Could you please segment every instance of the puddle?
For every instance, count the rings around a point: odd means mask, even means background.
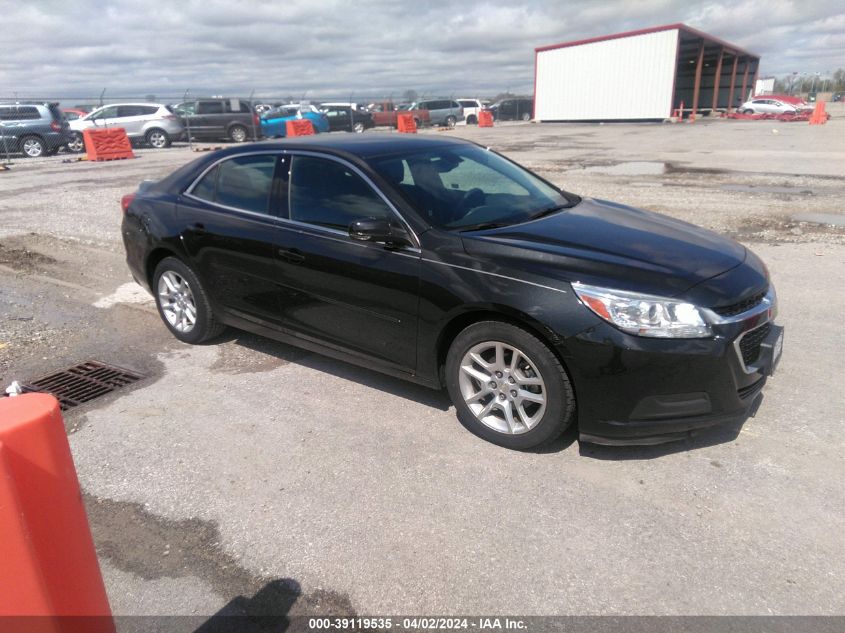
[[[802,195],[814,195],[813,191],[809,189],[801,189],[785,186],[750,185],[736,184],[725,184],[720,186],[720,189],[728,191],[759,193],[797,194]]]
[[[799,222],[805,222],[817,224],[830,225],[841,227],[845,227],[845,215],[829,213],[817,213],[809,212],[792,215],[792,220]]]
[[[664,162],[638,161],[632,161],[609,165],[598,165],[582,168],[585,172],[615,175],[630,175],[637,176],[660,175],[666,174],[669,168],[668,164]]]

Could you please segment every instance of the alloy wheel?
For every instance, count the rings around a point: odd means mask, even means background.
[[[466,352],[460,364],[459,386],[461,394],[467,406],[479,422],[500,433],[516,435],[528,432],[540,422],[546,409],[546,384],[536,365],[524,352],[509,344],[498,341],[487,341],[475,345]]]
[[[168,139],[166,134],[161,131],[156,130],[148,134],[148,142],[153,148],[160,149],[166,147]]]
[[[22,147],[24,153],[29,157],[36,158],[42,156],[44,153],[44,145],[39,139],[29,138],[24,141]]]
[[[185,333],[190,332],[196,324],[197,316],[197,310],[193,292],[185,279],[175,272],[171,271],[166,271],[160,276],[157,290],[161,310],[171,327],[180,332]]]

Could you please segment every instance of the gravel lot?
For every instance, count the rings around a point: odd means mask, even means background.
[[[845,613],[845,499],[843,475],[845,405],[836,387],[845,377],[845,335],[840,316],[845,310],[845,108],[835,103],[827,126],[772,122],[705,120],[690,124],[517,124],[424,133],[463,136],[494,147],[571,191],[660,211],[735,237],[746,243],[768,263],[781,301],[779,321],[786,326],[785,356],[756,417],[740,428],[720,428],[687,442],[648,448],[606,448],[577,443],[572,431],[543,452],[517,453],[486,444],[459,425],[446,395],[233,330],[214,344],[192,347],[176,342],[160,323],[151,298],[137,290],[123,262],[119,199],[145,178],[160,178],[195,156],[186,146],[138,151],[138,159],[105,163],[66,162],[67,154],[32,162],[19,157],[0,180],[0,382],[25,381],[92,358],[142,372],[147,379],[66,414],[66,423],[113,609],[118,614],[194,614],[202,620],[216,613],[373,614],[841,614]],[[822,223],[800,221],[799,214],[833,214]]]

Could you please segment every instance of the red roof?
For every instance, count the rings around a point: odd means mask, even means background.
[[[680,30],[720,45],[737,53],[759,59],[759,56],[720,39],[697,30],[682,23],[675,23],[666,25],[596,37],[543,46],[535,48],[535,52],[540,52],[562,48],[576,46],[603,41],[643,35],[657,32],[673,30]]]

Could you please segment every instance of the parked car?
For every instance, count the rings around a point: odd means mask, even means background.
[[[85,116],[89,113],[81,109],[71,108],[61,108],[62,112],[67,120],[70,121],[76,120]]]
[[[118,127],[125,129],[127,136],[131,142],[138,144],[145,143],[156,149],[169,147],[174,139],[178,139],[183,135],[184,129],[178,116],[168,105],[150,103],[122,103],[103,106],[80,118],[69,123],[75,137],[68,144],[68,149],[73,152],[84,152],[83,131],[87,129]]]
[[[458,98],[457,101],[462,108],[466,124],[471,125],[476,125],[478,122],[478,113],[487,108],[490,102],[485,102],[478,99],[464,98]]]
[[[327,102],[319,104],[319,110],[326,110],[335,107],[349,107],[354,110],[366,111],[366,105],[353,102]]]
[[[287,121],[306,118],[310,120],[316,133],[328,132],[330,128],[328,119],[325,114],[320,112],[310,105],[290,104],[274,108],[260,117],[261,134],[266,138],[284,138],[287,134]]]
[[[839,102],[845,100],[845,93],[841,92],[837,92],[832,94],[831,101],[834,102]]]
[[[508,98],[500,101],[490,106],[492,112],[495,120],[502,121],[520,120],[525,121],[531,120],[533,113],[534,101],[530,98]]]
[[[376,126],[384,126],[397,127],[397,116],[400,112],[404,113],[408,113],[412,115],[418,128],[430,122],[430,113],[426,110],[413,108],[413,104],[401,104],[397,105],[389,101],[369,104],[368,109]]]
[[[464,120],[464,115],[462,107],[457,101],[450,99],[436,99],[432,100],[421,101],[414,104],[413,109],[426,110],[429,112],[429,121],[431,125],[438,125],[442,126],[453,127],[459,122]]]
[[[653,443],[688,437],[693,430],[746,418],[780,359],[784,328],[775,324],[776,295],[764,263],[747,248],[728,238],[669,217],[563,191],[496,152],[464,140],[424,135],[318,135],[232,148],[201,157],[158,182],[146,183],[123,199],[122,235],[131,274],[153,294],[164,325],[182,342],[198,343],[216,338],[226,326],[244,329],[449,392],[461,422],[478,436],[507,447],[525,449],[552,440],[576,420],[581,440],[603,443]]]
[[[740,113],[747,114],[796,114],[798,110],[797,106],[792,104],[788,104],[778,100],[767,97],[765,98],[755,98],[746,102],[739,107]]]
[[[345,131],[349,132],[362,133],[367,129],[374,127],[372,115],[368,112],[357,110],[348,105],[331,106],[323,104],[320,109],[323,114],[327,117],[330,131]]]
[[[227,139],[236,142],[244,142],[250,139],[260,138],[261,127],[258,113],[254,111],[252,101],[235,98],[203,98],[179,104],[176,108],[192,138],[212,141]]]
[[[0,155],[7,153],[20,153],[27,157],[35,158],[53,154],[61,147],[71,141],[72,135],[68,122],[56,103],[9,103],[0,105]]]

